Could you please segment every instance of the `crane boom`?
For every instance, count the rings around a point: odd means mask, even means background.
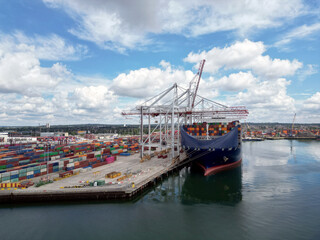
[[[200,80],[202,75],[203,68],[206,60],[204,58],[200,63],[198,71],[196,75],[197,77],[198,75],[198,77],[195,83],[196,87],[195,88],[194,93],[192,93],[192,97],[194,98],[192,98],[191,111],[194,107],[194,105],[197,94],[198,89]],[[192,81],[190,84],[190,90],[191,92]]]
[[[296,116],[296,114],[295,112],[293,119],[291,130],[291,136],[293,136],[293,132],[294,124]]]

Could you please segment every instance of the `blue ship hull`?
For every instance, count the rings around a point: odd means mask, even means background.
[[[204,175],[206,176],[214,174],[219,172],[222,171],[234,168],[240,165],[241,163],[241,146],[236,149],[229,150],[227,149],[222,151],[220,148],[220,150],[210,151],[208,149],[197,151],[187,151],[189,158],[195,158],[194,162],[201,167],[204,171]]]
[[[198,139],[190,135],[181,127],[181,143],[187,154],[190,159],[194,159],[193,162],[200,166],[204,171],[204,175],[206,176],[214,174],[218,172],[234,168],[240,165],[242,160],[241,157],[241,147],[240,132],[237,127],[228,133],[222,136],[218,137],[214,139],[204,140]]]

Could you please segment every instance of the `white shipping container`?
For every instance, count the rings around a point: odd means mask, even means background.
[[[32,172],[27,172],[27,176],[35,174],[34,173],[34,171],[30,171]]]
[[[41,169],[40,172],[47,172],[47,168],[43,168],[45,169]]]
[[[71,163],[67,164],[67,166],[68,168],[73,167],[74,167],[74,163]]]
[[[10,172],[4,172],[6,173],[2,173],[2,177],[6,177],[10,176]]]
[[[101,155],[101,151],[95,151],[94,153],[95,157],[97,155]]]
[[[9,172],[12,173],[9,175],[15,175],[19,174],[19,171],[17,170]]]

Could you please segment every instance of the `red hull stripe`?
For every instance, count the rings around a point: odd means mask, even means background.
[[[242,160],[243,159],[241,159],[236,162],[224,165],[216,166],[206,169],[204,166],[199,163],[197,163],[202,169],[203,167],[204,172],[204,176],[207,176],[218,173],[219,172],[227,170],[238,167],[241,164]]]

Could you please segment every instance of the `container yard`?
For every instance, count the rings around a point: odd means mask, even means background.
[[[9,146],[4,144],[0,150],[0,202],[5,203],[11,202],[75,200],[88,199],[129,199],[135,196],[149,186],[154,184],[166,176],[176,168],[182,165],[172,161],[168,156],[170,150],[158,151],[152,151],[151,156],[141,159],[139,157],[139,147],[137,138],[133,137],[125,139],[120,138],[110,142],[100,142],[96,141],[80,142],[73,142],[66,144],[58,144],[62,141],[49,141],[53,139],[39,139],[41,142]],[[182,154],[181,158],[180,162],[184,159]]]

